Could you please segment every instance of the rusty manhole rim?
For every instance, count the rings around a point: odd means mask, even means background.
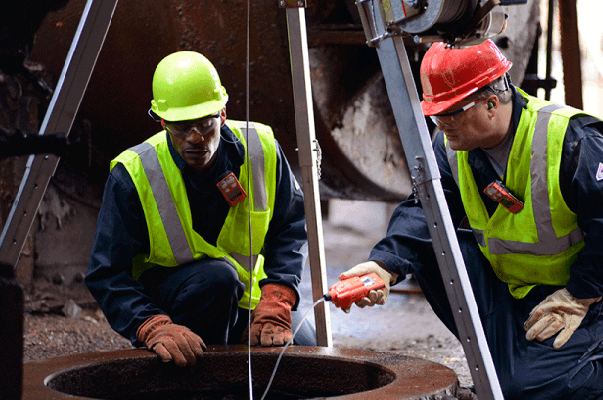
[[[306,356],[312,358],[331,358],[339,361],[370,364],[394,376],[392,382],[378,388],[339,396],[327,397],[331,399],[409,399],[432,398],[427,396],[441,394],[454,395],[459,388],[458,378],[453,370],[441,364],[424,359],[396,353],[320,347],[290,346],[285,352],[285,356]],[[70,355],[24,364],[24,383],[22,400],[61,399],[91,399],[87,397],[82,397],[61,392],[48,387],[46,383],[57,375],[75,369],[129,358],[134,359],[156,357],[155,353],[141,349],[131,349]],[[230,355],[234,353],[247,353],[247,346],[243,345],[233,346],[208,346],[207,353],[222,353]],[[277,356],[282,351],[282,347],[267,348],[253,347],[250,352],[273,354]],[[422,369],[429,371],[429,377],[412,373]],[[408,386],[407,384],[415,378],[424,382]],[[426,379],[431,379],[426,385]]]

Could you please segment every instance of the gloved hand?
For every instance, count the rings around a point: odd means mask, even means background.
[[[286,344],[291,338],[293,334],[291,326],[292,322],[291,314],[291,310],[296,301],[296,295],[293,289],[283,285],[277,284],[267,284],[262,287],[262,292],[260,300],[251,315],[251,328],[246,328],[241,342],[247,343],[249,335],[250,337],[250,344],[253,346],[260,344],[265,347],[270,346],[281,346]]]
[[[341,274],[338,279],[342,280],[354,276],[360,276],[375,272],[385,282],[385,288],[378,290],[371,290],[368,295],[355,303],[358,307],[363,308],[366,306],[373,306],[376,304],[382,305],[386,302],[390,289],[391,284],[395,283],[398,275],[387,270],[379,263],[373,261],[369,261],[357,265],[349,270]],[[341,308],[344,312],[349,313],[352,306]]]
[[[557,291],[550,295],[533,309],[530,313],[528,320],[524,324],[524,328],[527,332],[526,339],[530,341],[536,339],[539,341],[543,341],[560,332],[553,344],[554,349],[560,349],[569,339],[581,323],[589,309],[590,305],[601,300],[603,298],[583,299],[578,299],[574,297],[565,288]]]
[[[176,365],[183,367],[189,365],[195,365],[197,356],[201,356],[206,347],[202,339],[185,326],[174,324],[168,316],[163,314],[159,314],[151,317],[144,321],[138,329],[136,335],[137,339],[141,342],[149,349],[155,352],[161,359],[164,362],[174,361]]]

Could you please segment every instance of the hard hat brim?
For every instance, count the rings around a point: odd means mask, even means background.
[[[197,104],[186,107],[170,108],[164,111],[159,110],[159,108],[156,103],[152,102],[152,111],[161,118],[167,121],[181,121],[199,119],[220,112],[226,105],[227,100],[223,101],[211,100],[213,101],[208,101],[201,104]]]

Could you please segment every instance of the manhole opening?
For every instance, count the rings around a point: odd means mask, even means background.
[[[57,391],[76,396],[110,400],[195,400],[200,399],[241,400],[249,398],[247,353],[206,353],[193,367],[181,368],[171,363],[162,363],[154,356],[127,358],[85,365],[54,373],[46,379],[46,385]],[[375,363],[350,360],[334,357],[303,355],[284,353],[266,399],[303,399],[346,395],[380,388],[394,381],[395,377],[391,371]],[[278,353],[251,353],[254,398],[260,398],[266,387],[278,357]]]

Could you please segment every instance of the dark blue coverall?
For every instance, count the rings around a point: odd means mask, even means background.
[[[457,229],[457,234],[485,333],[505,399],[546,399],[603,399],[603,301],[593,304],[581,325],[565,345],[556,351],[552,345],[556,335],[543,342],[525,340],[524,324],[532,308],[561,287],[537,286],[523,300],[511,297],[507,284],[499,280],[481,252],[471,231],[466,229]],[[603,167],[603,122],[590,116],[580,116],[571,120],[565,136],[561,163],[560,182],[563,197],[570,209],[577,214],[578,225],[585,233],[585,247],[571,267],[567,290],[577,298],[595,298],[603,296],[603,182],[597,179],[597,171]],[[458,339],[458,334],[434,253],[423,210],[412,196],[397,207],[391,218],[385,238],[375,245],[368,260],[379,261],[403,279],[408,274],[414,274],[434,312]],[[454,225],[458,228],[466,215],[462,204],[459,189],[453,178],[447,157],[442,132],[438,132],[433,145],[441,176],[441,181]],[[496,179],[500,179],[483,150],[478,148],[469,153],[469,159],[477,185],[490,215],[494,212],[498,204],[482,193],[484,188]],[[513,124],[511,134],[515,134],[525,101],[513,87]]]
[[[155,267],[147,271],[136,281],[132,276],[132,258],[138,254],[148,254],[150,248],[148,230],[140,199],[130,176],[122,164],[117,164],[111,171],[106,183],[87,275],[85,281],[91,293],[99,304],[112,328],[138,347],[144,346],[136,338],[137,328],[148,318],[157,314],[168,314],[174,323],[187,326],[201,337],[206,344],[239,344],[250,313],[237,305],[244,292],[244,284],[239,281],[236,271],[227,263],[221,260],[207,258],[177,267]],[[274,212],[265,241],[264,249],[266,278],[259,284],[274,283],[288,286],[296,292],[297,298],[294,310],[299,302],[298,286],[307,257],[307,241],[302,191],[298,185],[280,146],[277,142],[276,194]],[[168,134],[168,146],[173,159],[182,172],[190,204],[194,230],[214,247],[230,207],[215,184],[230,170],[238,177],[244,160],[245,147],[225,124],[221,129],[221,138],[216,158],[209,171],[202,176],[185,163],[173,146]],[[314,328],[306,320],[293,342],[303,345],[316,345]],[[293,311],[292,329],[296,329],[302,318],[301,312]]]

